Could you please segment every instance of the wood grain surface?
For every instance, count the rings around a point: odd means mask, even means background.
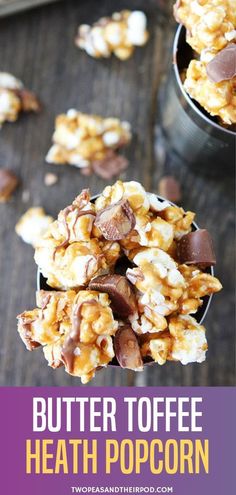
[[[163,145],[158,118],[157,98],[161,83],[171,64],[171,47],[176,26],[171,14],[172,2],[153,0],[70,0],[46,6],[0,21],[0,70],[9,71],[24,81],[25,85],[37,93],[43,104],[42,114],[22,116],[15,124],[5,124],[0,132],[0,166],[14,169],[22,182],[10,203],[0,205],[0,332],[1,337],[0,354],[0,385],[17,386],[80,385],[80,380],[69,376],[61,369],[54,371],[48,367],[41,351],[27,352],[16,331],[16,315],[24,310],[35,307],[36,267],[33,258],[33,249],[16,236],[14,228],[19,217],[30,206],[43,206],[49,214],[56,215],[59,210],[69,203],[82,188],[90,186],[92,193],[100,192],[106,183],[94,176],[90,178],[82,177],[77,168],[61,166],[50,166],[45,163],[44,157],[50,145],[55,115],[72,107],[106,116],[117,116],[131,122],[134,132],[133,142],[125,152],[130,161],[130,166],[121,178],[127,180],[133,179],[141,181],[148,190],[155,192],[161,176],[169,172],[179,178],[182,186],[184,208],[196,211],[199,225],[208,228],[213,235],[218,261],[216,272],[224,286],[224,290],[215,296],[205,321],[209,345],[206,363],[183,366],[178,363],[169,363],[162,367],[158,366],[147,367],[143,373],[134,373],[112,368],[99,372],[90,385],[150,385],[161,386],[172,385],[221,386],[234,384],[234,189],[232,177],[210,179],[190,171],[186,165],[168,153],[168,146]],[[134,56],[126,62],[121,62],[114,57],[109,60],[94,60],[75,47],[73,42],[78,23],[91,23],[100,17],[123,8],[141,8],[147,13],[151,35],[149,42],[145,47],[136,50]],[[49,171],[59,174],[59,182],[50,189],[44,185],[44,174]]]

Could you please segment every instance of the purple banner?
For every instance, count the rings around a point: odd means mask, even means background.
[[[1,401],[0,418],[1,442],[1,492],[5,495],[40,495],[44,494],[67,495],[74,493],[172,493],[176,495],[224,495],[234,495],[236,482],[235,451],[236,394],[234,388],[160,388],[156,387],[150,388],[85,388],[0,388]]]

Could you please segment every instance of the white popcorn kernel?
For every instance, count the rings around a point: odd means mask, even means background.
[[[178,318],[179,322],[183,321],[183,329],[176,332],[172,329],[172,322],[170,325],[170,332],[173,337],[171,356],[174,360],[180,361],[183,365],[187,365],[189,363],[196,362],[200,363],[204,361],[206,357],[207,341],[205,335],[205,331],[204,327],[198,324],[194,318],[188,315],[179,315]]]
[[[223,21],[225,17],[225,9],[223,8],[218,7],[216,11],[213,11],[213,10],[205,14],[204,13],[203,20],[204,22],[208,28],[213,30],[220,26]]]
[[[128,39],[133,45],[140,46],[144,44],[146,40],[146,27],[147,21],[146,17],[144,13],[140,11],[133,11],[130,15],[128,19],[128,31],[127,35]]]
[[[105,32],[106,39],[111,45],[115,47],[120,45],[122,41],[122,31],[120,25],[114,22],[111,22],[111,23],[107,25]]]
[[[150,209],[155,212],[163,211],[165,209],[170,206],[170,204],[169,202],[165,200],[163,201],[159,199],[158,199],[156,195],[152,193],[148,193],[148,197],[150,204]]]
[[[233,31],[227,32],[226,31],[225,36],[226,40],[230,42],[231,41],[235,40],[236,38],[236,30],[231,30]]]
[[[103,134],[103,141],[104,143],[107,147],[111,147],[115,145],[119,142],[120,138],[120,136],[117,132],[113,131],[108,131]]]
[[[97,270],[98,266],[98,263],[97,258],[92,255],[84,255],[86,256],[82,256],[76,257],[74,261],[72,262],[71,267],[72,272],[76,273],[76,277],[78,281],[79,280],[81,285],[85,284],[92,276]]]
[[[8,73],[4,72],[0,72],[0,87],[8,89],[21,89],[23,88],[23,84],[20,80],[16,78],[12,75]]]
[[[75,166],[79,168],[84,168],[89,166],[90,162],[82,157],[79,153],[72,152],[69,156],[67,162],[68,160],[68,163]]]
[[[99,335],[96,341],[96,343],[101,349],[105,351],[108,356],[112,359],[115,356],[114,351],[112,337],[108,335]]]
[[[67,116],[72,119],[76,118],[78,114],[77,110],[73,108],[69,109],[67,112]]]
[[[78,347],[76,347],[74,351],[74,355],[76,356],[80,356],[81,354],[81,349]]]
[[[109,49],[107,44],[104,38],[103,31],[103,29],[97,26],[97,27],[92,28],[91,33],[91,37],[94,48],[99,54],[105,57],[109,57],[110,55]]]
[[[171,269],[168,274],[167,279],[168,282],[170,286],[174,287],[183,286],[185,285],[185,281],[184,278],[179,271],[180,270],[175,269]]]
[[[26,212],[20,219],[16,225],[15,229],[17,234],[21,237],[24,242],[30,244],[35,247],[40,241],[43,236],[47,231],[49,226],[53,221],[52,217],[46,215],[44,209],[40,207],[33,207],[26,211]]]
[[[1,93],[0,94],[0,113],[4,114],[8,114],[12,112],[12,96],[9,92],[5,91]]]
[[[201,17],[204,13],[204,9],[203,6],[201,6],[197,0],[196,1],[192,1],[191,4],[191,11],[195,14]]]

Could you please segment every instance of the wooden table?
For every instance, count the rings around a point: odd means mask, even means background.
[[[209,228],[214,238],[218,262],[216,271],[224,286],[224,290],[215,296],[206,320],[209,349],[206,363],[184,366],[170,362],[162,367],[158,365],[146,368],[144,373],[134,373],[111,368],[97,374],[91,385],[219,385],[232,385],[234,380],[234,236],[233,181],[231,177],[219,180],[215,178],[207,179],[190,171],[184,163],[180,164],[174,156],[169,156],[161,140],[156,101],[161,81],[171,62],[171,48],[175,26],[171,13],[171,1],[145,0],[70,0],[46,6],[0,21],[0,69],[14,73],[39,95],[44,106],[42,114],[22,116],[17,123],[4,125],[0,133],[0,165],[14,169],[21,180],[21,185],[9,204],[0,204],[0,265],[1,281],[0,292],[1,336],[0,359],[0,384],[9,386],[80,385],[80,380],[69,376],[61,369],[54,371],[47,366],[41,351],[27,352],[16,331],[16,315],[25,309],[35,307],[36,269],[31,246],[24,244],[13,231],[17,220],[28,207],[42,205],[49,214],[56,215],[59,210],[69,203],[82,188],[90,186],[92,193],[100,192],[106,183],[96,177],[87,178],[80,175],[78,168],[46,165],[44,158],[50,145],[55,115],[72,107],[106,116],[118,116],[131,122],[134,132],[134,138],[126,153],[131,163],[129,168],[121,177],[126,180],[134,179],[142,182],[148,190],[157,191],[158,178],[167,173],[172,173],[181,181],[183,192],[183,207],[197,211],[197,221],[203,227]],[[92,59],[74,46],[73,40],[79,23],[92,22],[101,16],[126,7],[131,8],[143,8],[148,15],[151,35],[149,43],[145,47],[136,50],[133,58],[126,62],[121,62],[115,58],[100,61]],[[49,171],[57,173],[59,177],[58,183],[50,189],[44,185],[44,174]]]

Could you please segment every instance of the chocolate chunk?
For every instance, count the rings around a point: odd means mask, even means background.
[[[92,168],[95,173],[100,177],[104,179],[110,179],[117,175],[119,175],[123,170],[127,168],[129,161],[123,156],[118,154],[113,150],[109,150],[106,155],[102,160],[94,160],[92,163]]]
[[[41,110],[41,105],[38,99],[33,92],[30,91],[26,89],[19,89],[21,90],[16,90],[16,91],[19,96],[21,100],[22,110],[26,112],[31,112],[29,111],[38,112]]]
[[[136,222],[135,217],[128,201],[129,200],[120,200],[119,202],[115,203],[100,211],[97,215],[94,223],[97,228],[101,231],[105,239],[114,241],[123,239],[132,231],[134,227]]]
[[[158,190],[159,194],[166,199],[172,202],[179,202],[181,199],[181,194],[180,185],[178,181],[172,176],[165,176],[159,181]]]
[[[225,80],[229,80],[233,78],[236,74],[236,44],[231,43],[225,48],[219,52],[217,54],[207,65],[206,70],[208,77],[212,82],[218,83]]]
[[[14,173],[9,170],[4,169],[0,169],[0,202],[6,202],[11,196],[13,192],[16,188],[18,184],[18,179],[15,175]]]
[[[143,363],[137,337],[132,329],[129,325],[125,325],[120,327],[115,335],[114,340],[114,348],[116,357],[119,364],[122,368],[127,368],[136,371],[143,371]]]
[[[203,269],[216,264],[216,260],[213,248],[212,240],[207,230],[203,229],[200,229],[183,236],[177,244],[177,255],[180,262],[181,263],[189,265],[197,265]]]
[[[111,306],[113,311],[122,318],[126,318],[132,314],[136,311],[136,300],[133,292],[131,286],[125,276],[116,274],[110,275],[99,276],[93,279],[89,284],[89,289],[107,293],[111,300]]]

